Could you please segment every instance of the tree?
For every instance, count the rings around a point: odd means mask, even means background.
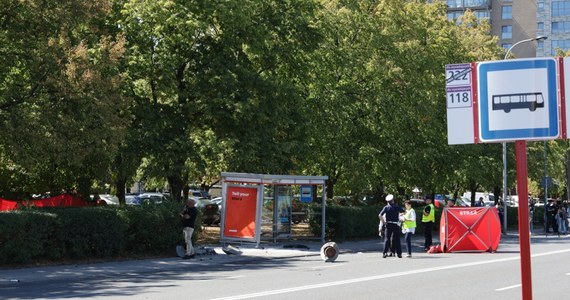
[[[421,186],[426,193],[434,193],[450,186],[449,182],[456,182],[455,174],[463,154],[446,144],[445,111],[445,84],[442,70],[445,64],[493,56],[500,52],[485,25],[465,24],[459,27],[446,19],[446,7],[441,3],[429,4],[424,1],[356,1],[324,1],[321,15],[324,43],[311,59],[312,83],[308,88],[311,109],[315,111],[315,117],[311,119],[310,153],[305,166],[309,172],[329,175],[329,198],[334,192],[335,185],[341,187],[343,192],[351,192],[350,188],[398,191],[409,194],[415,186]],[[464,36],[475,37],[481,44],[476,51],[468,52],[471,41]]]
[[[146,157],[145,176],[167,178],[174,197],[178,198],[183,187],[190,181],[213,182],[221,170],[253,172],[286,172],[294,166],[295,152],[302,146],[303,118],[300,94],[295,84],[303,74],[303,56],[306,51],[311,51],[318,39],[311,27],[313,3],[309,1],[263,1],[217,2],[189,1],[182,3],[167,0],[155,1],[133,0],[125,2],[121,24],[129,44],[128,58],[132,97],[139,100],[145,114],[138,116],[146,134],[143,141]]]
[[[117,66],[123,51],[123,39],[119,36],[109,34],[104,19],[109,9],[109,2],[103,1],[88,3],[77,1],[4,1],[0,11],[0,98],[0,154],[6,189],[14,191],[57,192],[63,189],[69,191],[79,187],[84,195],[89,194],[90,179],[107,179],[109,162],[117,148],[116,141],[123,133],[122,123],[117,112],[126,101],[117,91],[122,78]]]

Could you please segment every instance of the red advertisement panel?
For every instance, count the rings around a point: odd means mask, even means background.
[[[224,236],[228,237],[245,238],[255,238],[257,204],[257,188],[234,186],[228,186],[227,190],[225,207]]]

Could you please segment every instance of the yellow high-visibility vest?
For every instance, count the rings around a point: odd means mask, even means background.
[[[414,209],[410,209],[405,212],[404,217],[403,228],[406,229],[415,228],[416,226],[416,220],[410,220],[411,214],[413,210]]]
[[[429,215],[426,216],[426,215],[422,213],[422,222],[435,222],[435,208],[433,204],[429,204],[428,206],[430,207],[430,211]]]

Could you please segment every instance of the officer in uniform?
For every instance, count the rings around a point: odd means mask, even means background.
[[[394,196],[390,193],[386,198],[387,204],[381,211],[379,214],[379,218],[381,218],[385,221],[386,225],[386,231],[384,237],[385,238],[383,252],[383,258],[386,258],[388,256],[388,252],[392,248],[396,253],[399,258],[402,258],[402,254],[400,238],[400,232],[401,232],[399,219],[400,213],[404,213],[406,211],[401,207],[394,203]]]

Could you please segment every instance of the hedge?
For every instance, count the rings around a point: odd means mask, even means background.
[[[360,206],[356,207],[346,206],[326,206],[325,237],[328,240],[340,241],[360,239],[378,238],[378,215],[383,206]],[[313,234],[317,236],[321,234],[321,207],[313,207],[309,217],[309,223]],[[508,210],[507,220],[509,228],[516,228],[518,224],[518,212],[517,208],[510,207]],[[421,221],[423,207],[415,207],[417,219],[416,226],[416,234],[423,234],[423,225]],[[435,215],[434,231],[438,232],[443,208],[436,208]],[[543,212],[541,208],[537,208],[534,213],[534,224],[542,224],[543,220]]]
[[[181,220],[178,214],[183,204],[175,203],[165,203],[157,205],[84,207],[76,208],[32,208],[0,213],[0,265],[8,265],[31,264],[40,262],[75,259],[109,258],[127,256],[137,256],[174,254],[175,245],[183,243]],[[201,226],[197,226],[193,240],[195,241],[200,232]],[[201,224],[201,213],[195,224]]]

